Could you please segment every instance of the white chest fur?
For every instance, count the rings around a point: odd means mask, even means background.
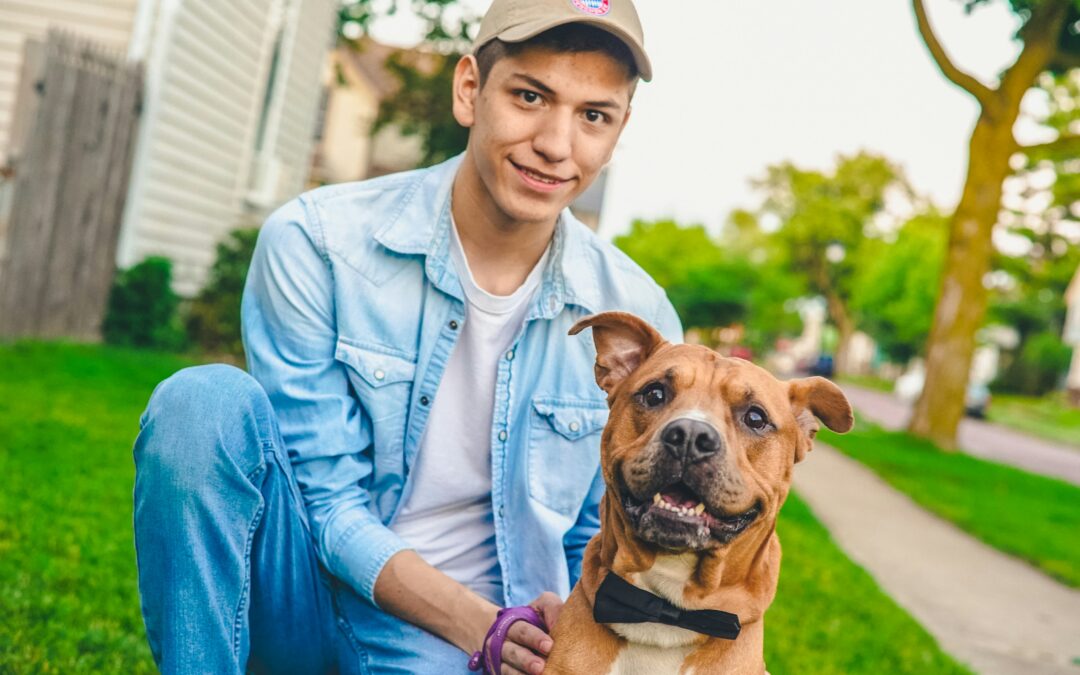
[[[608,675],[676,675],[687,656],[701,639],[699,634],[682,628],[651,623],[637,624],[609,624],[611,629],[630,643],[620,651],[617,659]],[[680,555],[659,556],[649,570],[632,576],[629,581],[640,587],[666,599],[676,606],[684,607],[683,589],[696,568],[698,556],[692,553]]]

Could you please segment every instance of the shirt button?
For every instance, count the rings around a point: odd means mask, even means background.
[[[501,430],[498,435],[498,439],[503,442],[505,442],[506,441],[508,436],[506,430]]]
[[[427,396],[421,396],[419,400],[419,401],[422,406],[426,406],[429,404],[430,400]]]
[[[506,353],[506,358],[508,361],[512,361],[514,357],[514,350],[511,350]]]
[[[459,326],[458,322],[455,320],[451,320],[448,325],[451,330],[456,330]]]
[[[569,428],[571,432],[575,432],[579,431],[580,427],[579,423],[575,421],[574,421],[569,424]]]
[[[503,517],[504,513],[504,509],[501,505],[498,509],[498,515],[501,519]]]
[[[383,380],[385,377],[385,372],[380,369],[376,369],[373,374],[376,380]]]

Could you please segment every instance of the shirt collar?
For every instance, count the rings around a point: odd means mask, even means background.
[[[419,172],[415,180],[407,186],[386,224],[375,235],[375,239],[386,248],[398,254],[425,256],[425,271],[430,281],[441,290],[463,301],[463,291],[449,254],[451,221],[450,200],[454,178],[463,160],[464,153],[443,163]],[[560,215],[541,285],[526,319],[555,317],[566,305],[577,305],[590,314],[599,310],[599,287],[594,266],[587,253],[592,244],[585,226],[579,222],[567,207]]]

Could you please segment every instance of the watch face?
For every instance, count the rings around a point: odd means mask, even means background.
[[[583,13],[596,16],[602,16],[607,14],[610,10],[610,0],[571,0],[572,7]]]

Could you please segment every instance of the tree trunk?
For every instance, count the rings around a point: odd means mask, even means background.
[[[836,352],[834,356],[834,372],[836,376],[846,375],[850,372],[849,362],[849,351],[851,339],[855,332],[855,326],[842,300],[837,296],[830,294],[826,297],[828,313],[837,329],[838,333]]]
[[[927,349],[925,386],[915,406],[909,428],[910,433],[927,438],[946,450],[954,450],[957,427],[964,413],[965,396],[975,344],[975,334],[984,319],[988,294],[983,279],[990,269],[992,250],[992,230],[997,220],[1004,180],[1010,174],[1009,159],[1014,147],[1012,128],[1018,115],[1019,100],[1014,105],[1006,104],[995,112],[984,109],[978,120],[970,142],[968,171],[962,197],[950,222],[950,235],[943,274]]]
[[[1003,182],[1010,173],[1009,158],[1018,148],[1012,130],[1019,113],[1021,99],[1056,56],[1058,43],[1071,2],[1067,0],[1046,0],[1034,6],[1031,15],[1019,32],[1025,46],[1014,64],[1003,75],[998,89],[990,89],[959,69],[948,58],[929,25],[922,0],[913,0],[918,26],[931,54],[947,78],[976,97],[982,108],[970,141],[968,170],[962,196],[950,223],[950,238],[927,351],[925,386],[915,406],[908,431],[929,439],[944,449],[955,450],[956,429],[964,412],[964,402],[977,331],[984,317],[988,294],[983,281],[990,268],[993,229],[998,217]]]

